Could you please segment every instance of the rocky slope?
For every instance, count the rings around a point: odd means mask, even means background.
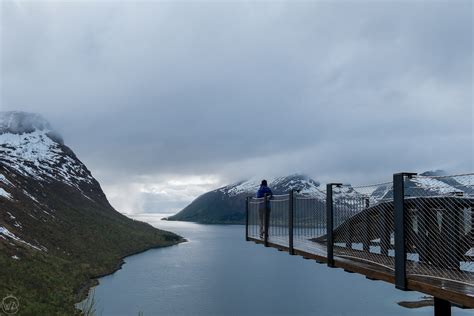
[[[181,237],[154,228],[148,224],[132,220],[116,211],[109,203],[99,184],[88,169],[64,143],[61,137],[53,131],[49,123],[38,115],[20,112],[0,112],[0,266],[2,270],[0,277],[0,299],[9,294],[19,297],[22,315],[35,314],[75,314],[74,304],[79,298],[79,290],[90,283],[94,276],[110,273],[120,266],[123,257],[153,247],[166,246],[182,241]]]

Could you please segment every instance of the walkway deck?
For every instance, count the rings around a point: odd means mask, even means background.
[[[419,291],[434,296],[435,316],[451,315],[451,304],[474,309],[474,174],[434,177],[417,175],[410,173],[393,174],[393,182],[357,187],[335,183],[326,184],[326,192],[300,193],[294,190],[284,194],[260,198],[248,197],[246,208],[246,239],[294,254],[365,276],[370,279],[381,280],[394,284],[398,289]],[[263,231],[268,232],[267,241],[260,236]]]
[[[407,274],[407,283],[408,289],[425,293],[451,302],[465,308],[474,308],[474,286],[465,282],[465,272],[460,272],[458,281],[448,280],[423,275]],[[380,280],[395,284],[395,277],[394,270],[387,264],[387,260],[394,260],[394,258],[382,255],[378,256],[372,256],[370,262],[365,261],[356,256],[357,250],[340,247],[335,247],[334,265],[347,271],[364,275],[369,279]],[[326,246],[322,243],[313,241],[309,239],[294,239],[294,254],[309,259],[313,259],[320,263],[327,263],[327,257]],[[283,251],[289,251],[289,240],[288,236],[269,236],[268,242],[268,246]],[[407,268],[411,271],[415,271],[420,268],[421,263],[413,262],[409,262]],[[249,240],[259,244],[264,244],[264,240],[256,236],[249,236]],[[450,275],[456,275],[456,271],[450,271]],[[375,262],[379,257],[379,265]],[[472,280],[474,280],[474,273],[472,273]]]

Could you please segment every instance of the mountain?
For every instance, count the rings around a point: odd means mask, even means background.
[[[64,142],[61,136],[53,130],[48,122],[39,115],[21,112],[0,112],[0,268],[0,299],[11,294],[20,300],[21,315],[31,315],[76,314],[74,304],[81,299],[94,282],[92,278],[113,272],[121,266],[123,257],[154,247],[168,246],[183,241],[180,236],[154,228],[148,224],[130,219],[115,210],[110,204],[100,186],[87,168]]]
[[[198,197],[189,205],[175,215],[168,218],[168,220],[189,221],[210,224],[243,224],[245,221],[245,201],[247,196],[255,196],[260,184],[260,180],[248,180],[220,188],[206,193]],[[292,189],[298,190],[302,193],[316,195],[324,198],[325,194],[321,192],[320,183],[305,175],[300,174],[290,175],[290,176],[267,179],[269,186],[274,194],[281,194],[289,192]]]
[[[441,170],[437,170],[433,171],[426,171],[419,174],[419,176],[406,178],[404,182],[405,190],[405,195],[407,198],[414,197],[428,197],[452,195],[470,196],[474,195],[472,176],[468,175],[458,175],[448,176],[446,172]],[[371,204],[382,200],[393,199],[393,187],[391,183],[378,186],[370,195]]]
[[[206,193],[197,198],[180,212],[168,218],[170,220],[189,221],[210,224],[243,224],[245,220],[245,199],[249,196],[254,196],[259,187],[260,180],[249,180],[226,186]],[[473,184],[469,177],[462,176],[446,177],[446,172],[439,170],[422,172],[420,176],[405,180],[405,193],[407,197],[414,196],[438,196],[442,194],[458,194],[473,196],[474,192]],[[381,201],[393,198],[393,186],[390,182],[385,184],[359,188],[346,185],[339,188],[335,188],[333,197],[336,202],[347,207],[347,216],[351,215],[352,206],[367,198],[372,206]],[[269,179],[269,186],[275,194],[283,194],[292,189],[297,189],[303,194],[308,194],[317,198],[324,202],[326,197],[325,192],[325,186],[305,175],[296,174],[291,176]]]

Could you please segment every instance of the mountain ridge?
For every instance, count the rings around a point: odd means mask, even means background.
[[[254,196],[260,185],[260,180],[252,179],[253,180],[240,181],[203,194],[198,197],[178,213],[167,218],[168,220],[187,221],[209,224],[245,224],[245,199],[249,196]],[[405,180],[406,196],[421,194],[425,196],[433,196],[441,194],[463,194],[474,195],[472,185],[463,184],[459,177],[445,177],[447,173],[442,170],[433,170],[420,173],[418,177]],[[317,181],[304,174],[299,173],[287,176],[282,176],[268,179],[269,186],[275,195],[287,193],[292,189],[298,190],[300,194],[308,195],[324,201],[326,197],[325,188]],[[369,197],[371,205],[393,197],[393,185],[389,182],[384,184],[374,185],[372,189],[366,187],[361,191],[368,190],[373,192],[359,192],[358,187],[347,185],[335,189],[333,199],[358,199],[363,195]]]
[[[167,218],[168,220],[189,221],[208,224],[243,224],[245,221],[245,199],[249,196],[254,196],[260,185],[260,180],[253,179],[242,181],[222,187],[206,193],[198,197],[181,211],[174,215]],[[291,189],[300,190],[301,193],[319,196],[323,195],[319,182],[304,174],[300,173],[296,173],[288,176],[281,176],[266,179],[274,194],[283,194],[289,192]]]
[[[40,115],[21,112],[0,112],[0,264],[4,272],[0,276],[0,297],[12,294],[21,299],[22,314],[76,314],[74,304],[87,293],[86,289],[94,283],[93,278],[113,272],[123,263],[123,257],[152,248],[171,245],[184,241],[180,236],[154,228],[148,224],[131,219],[116,211],[110,204],[100,186],[89,170],[44,119]]]

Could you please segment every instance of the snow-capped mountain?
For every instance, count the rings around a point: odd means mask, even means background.
[[[57,268],[55,279],[67,277],[61,273],[76,273],[76,278],[70,278],[66,286],[48,285],[49,279],[36,280],[38,284],[43,284],[46,292],[57,296],[58,291],[67,291],[72,294],[83,282],[89,282],[90,277],[115,269],[123,256],[152,247],[174,243],[181,239],[176,235],[158,230],[147,224],[130,219],[116,211],[109,203],[99,184],[88,169],[66,145],[59,134],[54,131],[48,122],[39,115],[21,112],[0,112],[0,265],[2,269],[0,276],[0,298],[8,288],[28,288],[30,279],[16,273],[15,262],[22,262],[23,268],[31,264],[31,269],[42,269],[43,273],[54,273],[48,269]],[[73,315],[73,295],[63,295],[68,301],[58,302],[58,306],[65,305],[70,307]],[[25,297],[24,305],[28,306],[28,301]]]
[[[474,175],[470,174],[446,176],[446,172],[440,170],[423,172],[413,177],[407,177],[404,184],[405,188],[405,199],[416,198],[441,197],[453,197],[474,198]],[[353,214],[352,212],[358,213],[363,205],[367,202],[372,206],[378,203],[385,202],[391,202],[393,199],[393,184],[390,182],[373,186],[355,187],[347,185],[334,189],[333,199],[340,207],[344,207],[346,214]]]
[[[317,194],[321,192],[320,183],[303,174],[295,174],[288,176],[271,178],[267,179],[268,184],[272,189],[275,194],[281,194],[286,193],[293,189],[298,190],[303,194]],[[252,179],[220,188],[219,191],[230,196],[238,195],[244,193],[252,195],[257,191],[262,180]]]
[[[78,189],[84,185],[97,185],[88,169],[86,167],[63,142],[61,137],[57,133],[53,131],[49,123],[37,114],[31,114],[20,112],[5,112],[0,115],[0,161],[5,167],[10,169],[23,176],[46,182],[59,181],[65,183]],[[1,174],[0,178],[5,178]]]
[[[206,193],[200,196],[180,212],[168,219],[173,220],[193,221],[204,223],[243,223],[245,219],[245,197],[254,196],[260,185],[260,179],[253,179],[226,186]],[[474,176],[439,177],[445,172],[439,171],[422,172],[419,176],[405,180],[405,193],[407,197],[425,197],[445,195],[453,195],[474,196]],[[334,188],[333,199],[341,205],[345,205],[349,211],[356,205],[367,200],[372,205],[393,199],[393,183],[388,183],[364,187],[353,187],[349,185]],[[325,186],[305,175],[296,174],[290,176],[267,179],[269,186],[275,194],[287,193],[292,189],[299,190],[300,194],[312,196],[324,203],[326,199]]]
[[[437,170],[435,171],[428,171],[421,173],[419,177],[415,177],[407,180],[405,184],[406,190],[406,195],[411,196],[440,196],[453,195],[469,197],[474,197],[474,176],[469,174],[448,176],[446,172],[441,170]]]
[[[204,223],[244,223],[245,219],[245,199],[249,196],[254,196],[260,185],[261,179],[250,179],[252,180],[243,181],[208,192],[198,197],[189,205],[177,214],[168,219],[173,220],[192,221]],[[303,174],[294,174],[294,175],[271,178],[267,179],[269,186],[274,194],[281,194],[288,193],[291,189],[299,190],[300,194],[315,196],[324,200],[326,195],[322,190],[320,183]]]
[[[406,178],[404,183],[405,189],[405,195],[407,198],[414,197],[429,197],[452,196],[474,197],[474,175],[456,175],[448,176],[445,171],[437,170],[435,171],[428,171],[421,173],[417,176]],[[367,190],[359,190],[358,194],[369,196],[372,204],[385,200],[389,200],[393,198],[393,186],[391,182],[377,186],[375,186],[373,191],[367,193]],[[358,191],[357,187],[354,191]]]

